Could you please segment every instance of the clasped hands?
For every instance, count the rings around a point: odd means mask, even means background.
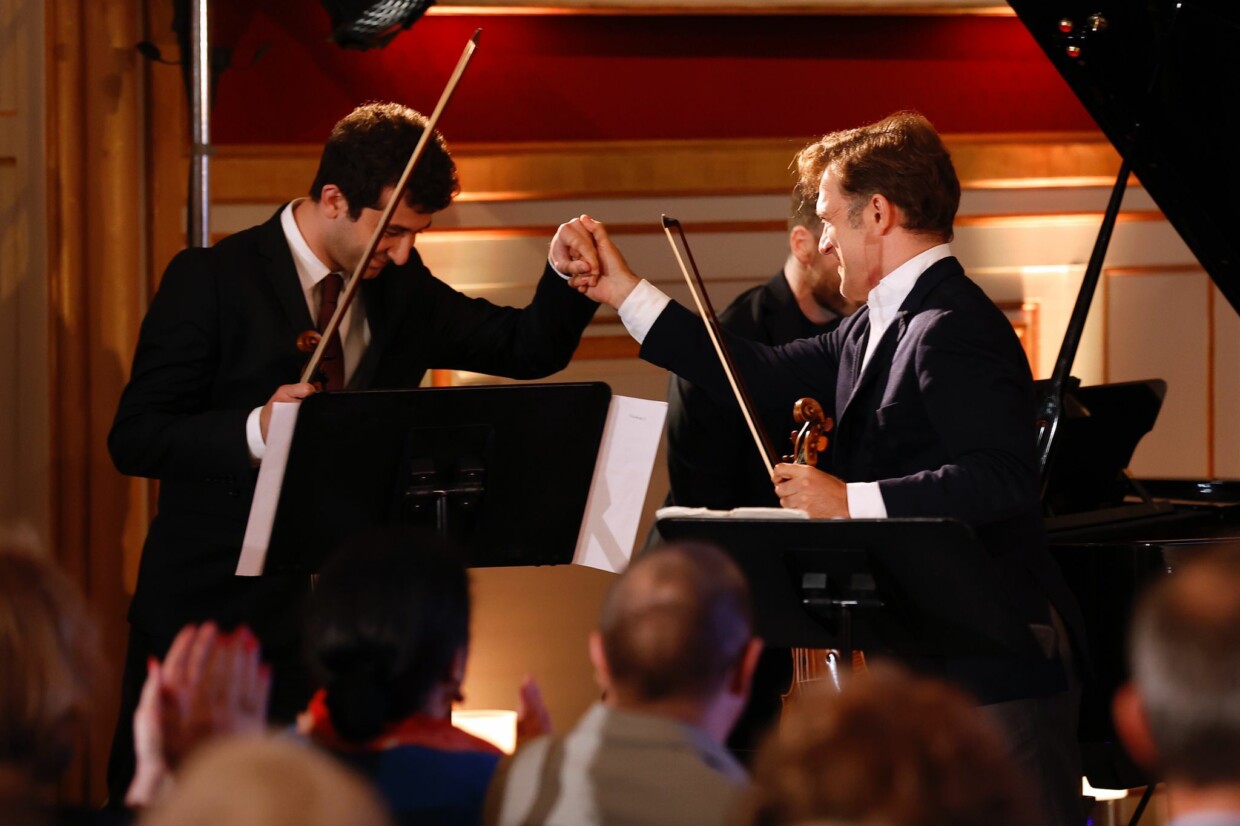
[[[603,224],[585,214],[559,226],[552,241],[549,256],[552,266],[561,273],[568,276],[568,284],[593,300],[618,310],[641,279],[633,273],[619,250],[611,241]]]
[[[128,805],[139,807],[155,802],[168,788],[172,775],[185,757],[202,743],[220,735],[257,735],[265,730],[271,679],[270,667],[262,663],[259,642],[245,626],[231,633],[221,633],[214,622],[183,627],[162,663],[152,658],[148,663],[148,674],[134,718],[134,738],[137,769],[125,799]]]

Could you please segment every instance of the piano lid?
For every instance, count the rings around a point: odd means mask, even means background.
[[[1014,10],[1118,151],[1132,162],[1133,171],[1234,308],[1240,313],[1240,1],[1226,0],[1008,0]]]

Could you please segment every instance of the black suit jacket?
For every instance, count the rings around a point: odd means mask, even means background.
[[[746,506],[779,506],[778,498],[734,398],[720,403],[691,383],[673,374],[668,380],[667,457],[670,486],[667,504],[724,509]],[[784,344],[800,338],[831,331],[839,322],[838,318],[825,325],[813,325],[802,313],[782,270],[765,283],[742,292],[719,316],[720,326],[734,335],[766,344]],[[789,434],[795,427],[791,408],[799,396],[795,394],[760,421],[777,453],[791,453]]]
[[[757,405],[799,394],[816,397],[836,420],[834,446],[825,470],[848,482],[878,482],[889,517],[955,517],[972,525],[986,550],[997,560],[1009,600],[1028,624],[1049,624],[1048,602],[1054,605],[1080,644],[1080,612],[1046,546],[1040,507],[1035,447],[1033,382],[1024,354],[1008,320],[952,257],[932,265],[919,278],[878,345],[864,372],[859,369],[870,331],[868,307],[847,318],[831,333],[772,348],[727,335],[730,349]],[[642,344],[641,357],[674,371],[724,400],[728,388],[699,321],[674,302],[660,316]],[[1051,693],[1065,685],[1058,662],[1024,664],[956,661],[926,665],[963,683],[986,702]]]
[[[226,238],[212,248],[184,250],[170,262],[141,327],[130,380],[122,395],[108,442],[113,461],[122,473],[160,479],[159,505],[145,544],[129,620],[157,639],[169,640],[183,624],[212,618],[225,624],[247,622],[268,647],[297,640],[306,577],[236,578],[235,569],[257,475],[249,460],[245,428],[250,411],[266,402],[278,385],[296,382],[307,358],[295,345],[298,334],[314,326],[277,213],[264,224]],[[354,388],[405,388],[417,386],[428,368],[461,369],[524,379],[542,377],[565,367],[597,305],[566,286],[552,270],[545,271],[530,305],[523,309],[503,307],[463,295],[434,277],[414,250],[405,266],[390,266],[361,288],[372,339],[350,383]]]

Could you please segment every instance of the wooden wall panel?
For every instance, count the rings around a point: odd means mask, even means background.
[[[1240,417],[1240,316],[1216,288],[1212,288],[1211,310],[1213,323],[1214,343],[1211,361],[1214,370],[1213,401],[1213,431],[1215,443],[1213,475],[1217,478],[1240,479],[1240,428],[1236,425]]]
[[[1207,478],[1211,472],[1210,409],[1211,380],[1208,354],[1211,344],[1208,277],[1202,272],[1168,272],[1152,267],[1109,276],[1107,294],[1107,379],[1114,382],[1159,378],[1167,380],[1168,390],[1155,429],[1142,440],[1130,467],[1137,476]]]

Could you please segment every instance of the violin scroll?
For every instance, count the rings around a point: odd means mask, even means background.
[[[816,466],[819,454],[827,449],[828,443],[827,433],[834,428],[834,420],[827,416],[819,402],[812,398],[805,397],[798,400],[793,406],[793,417],[795,422],[803,425],[800,430],[792,433],[793,453],[784,457],[784,462]]]

